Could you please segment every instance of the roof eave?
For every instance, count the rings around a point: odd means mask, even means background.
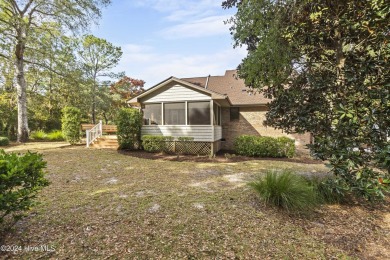
[[[175,81],[195,90],[197,90],[204,93],[209,95],[214,99],[222,99],[226,98],[226,96],[203,88],[191,83],[184,80],[179,79],[175,77],[172,76],[167,79],[161,82],[150,88],[146,91],[135,97],[127,101],[128,104],[140,103],[140,98],[144,97],[161,88],[173,81]]]
[[[246,107],[261,106],[267,106],[270,104],[268,103],[247,103],[249,104],[243,103],[244,104],[237,103],[239,104],[235,103],[237,104],[232,104],[232,106],[241,107]]]

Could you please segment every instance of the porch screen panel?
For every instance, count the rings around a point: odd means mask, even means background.
[[[213,112],[214,116],[214,125],[221,125],[221,108],[217,105],[214,103],[214,114]]]
[[[145,104],[145,108],[143,109],[143,113],[144,125],[161,125],[162,122],[161,117],[162,117],[161,104]]]
[[[211,124],[210,111],[210,102],[188,102],[188,124],[191,125],[209,125]]]
[[[164,105],[164,125],[185,125],[185,103],[167,103],[165,104]]]

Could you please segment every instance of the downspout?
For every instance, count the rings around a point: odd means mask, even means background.
[[[207,89],[208,85],[209,79],[211,75],[208,75],[206,80],[205,89]]]

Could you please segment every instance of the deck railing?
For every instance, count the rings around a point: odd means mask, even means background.
[[[102,136],[103,132],[103,127],[102,120],[100,120],[99,123],[89,130],[86,130],[86,146],[89,147],[91,143],[92,143],[98,138]]]

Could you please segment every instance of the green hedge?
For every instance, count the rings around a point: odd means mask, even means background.
[[[117,133],[119,145],[119,149],[139,149],[140,145],[140,139],[142,123],[142,113],[138,109],[132,108],[122,108],[119,112],[116,119],[117,129]]]
[[[293,157],[295,154],[295,144],[294,140],[286,137],[278,137],[276,138],[264,136],[260,136],[242,135],[235,139],[234,145],[236,153],[242,155],[246,156],[259,157]]]
[[[0,137],[0,146],[5,146],[9,145],[9,139],[6,137]]]
[[[177,139],[179,140],[177,141],[186,142],[194,141],[194,137],[178,137]]]
[[[72,107],[65,107],[62,111],[63,115],[61,120],[62,124],[62,132],[63,136],[67,142],[68,141],[72,145],[77,143],[80,142],[81,137],[80,136],[81,112],[78,108]]]
[[[144,135],[142,138],[142,144],[145,151],[152,152],[169,152],[168,150],[167,143],[168,141],[172,141],[175,139],[171,136],[160,136]]]

